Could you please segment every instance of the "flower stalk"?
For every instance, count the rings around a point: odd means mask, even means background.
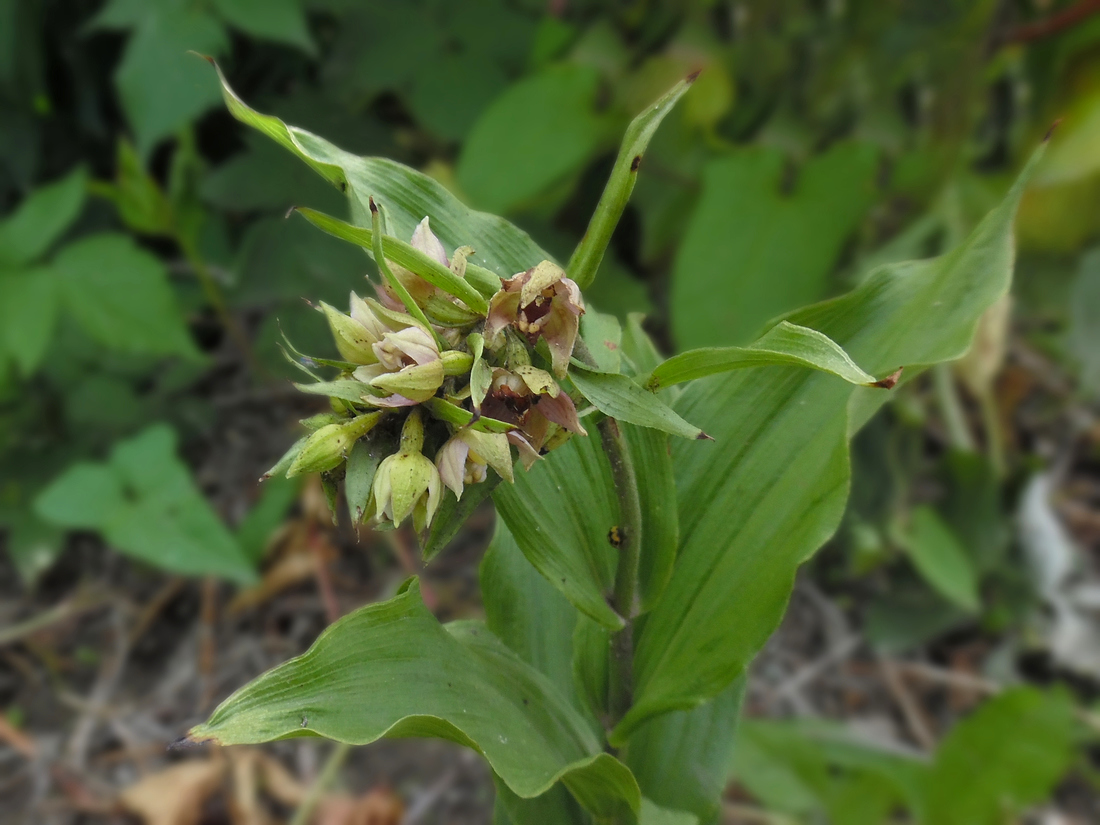
[[[610,647],[608,707],[611,727],[618,723],[630,708],[632,701],[633,624],[642,533],[642,522],[640,498],[633,461],[618,421],[608,416],[598,426],[602,444],[609,461],[620,511],[618,561],[611,605],[626,622],[624,627],[612,636]]]

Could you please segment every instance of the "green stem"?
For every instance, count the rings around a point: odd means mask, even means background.
[[[932,367],[933,379],[937,398],[952,447],[958,450],[969,452],[975,452],[975,444],[971,433],[967,424],[951,370],[951,364],[943,363]]]
[[[422,309],[415,301],[405,286],[395,275],[390,268],[383,253],[382,242],[383,236],[380,211],[374,200],[370,197],[369,204],[372,217],[372,248],[379,271],[388,284],[398,296],[410,314],[418,321],[433,335],[440,350],[446,349],[446,344],[436,330],[429,322]]]
[[[992,388],[987,388],[981,393],[980,404],[985,432],[986,447],[988,458],[998,479],[1004,476],[1006,466],[1004,436],[1001,426],[1000,415],[996,402],[996,398]]]
[[[632,699],[633,620],[635,609],[635,595],[642,535],[642,521],[640,499],[633,462],[617,420],[609,417],[599,423],[601,440],[610,464],[620,508],[619,537],[619,556],[612,600],[613,607],[626,621],[625,627],[612,635],[610,646],[608,709],[612,726],[622,719],[630,707]]]
[[[324,794],[332,784],[351,750],[351,745],[343,743],[336,743],[319,775],[310,788],[307,794],[295,812],[289,825],[308,825],[315,809]]]

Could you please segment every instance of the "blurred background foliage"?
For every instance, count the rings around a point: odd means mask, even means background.
[[[904,652],[948,638],[988,638],[1001,674],[1074,685],[1079,706],[1098,694],[1100,635],[1090,622],[1100,589],[1081,570],[1081,545],[1095,553],[1100,539],[1100,245],[1100,16],[1097,3],[1068,0],[482,0],[460,3],[437,0],[0,0],[0,325],[0,519],[9,558],[28,588],[56,560],[71,530],[94,531],[123,554],[177,572],[251,581],[269,534],[296,497],[292,484],[270,487],[252,510],[226,506],[183,460],[210,442],[225,393],[281,386],[293,375],[277,349],[280,328],[304,351],[327,355],[327,328],[301,298],[341,305],[369,268],[362,252],[283,215],[294,204],[344,214],[341,194],[264,137],[247,133],[224,112],[215,74],[188,50],[215,56],[246,101],[356,153],[389,156],[430,173],[473,207],[507,215],[563,261],[587,224],[627,120],[690,70],[703,74],[658,133],[589,300],[607,312],[641,312],[664,349],[747,342],[771,317],[850,288],[879,263],[938,254],[962,238],[1000,197],[1032,148],[1061,119],[1018,217],[1019,258],[1013,300],[989,313],[969,357],[908,384],[855,441],[852,501],[843,529],[814,564],[812,577],[859,617],[867,637],[882,651]],[[874,774],[843,749],[804,746],[824,733],[760,724],[746,729],[739,767],[755,797],[793,815],[841,809]],[[1068,764],[1069,735],[1039,737],[1033,757],[1057,768],[1023,796],[1041,800]],[[253,435],[279,453],[294,437],[282,428]],[[1068,699],[1056,692],[1043,712],[1058,716]],[[1009,786],[1027,772],[1005,768]]]

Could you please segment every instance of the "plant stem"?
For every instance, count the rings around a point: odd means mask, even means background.
[[[313,812],[324,794],[332,784],[351,750],[351,744],[336,743],[319,775],[312,785],[291,819],[290,825],[306,825],[310,822]]]
[[[960,451],[975,452],[975,443],[968,427],[949,364],[937,364],[932,369],[934,385],[937,398],[952,447]]]
[[[240,351],[251,371],[256,375],[263,375],[264,371],[257,360],[244,330],[230,312],[221,290],[203,257],[191,242],[180,233],[176,233],[175,239],[190,266],[198,278],[204,297],[214,311],[219,320]]]
[[[609,417],[600,422],[599,427],[602,443],[610,464],[620,508],[620,523],[618,529],[621,541],[618,548],[619,556],[611,606],[626,620],[626,625],[612,636],[610,647],[608,708],[612,725],[618,722],[630,707],[632,696],[633,621],[636,584],[642,535],[641,505],[633,462],[617,421]]]
[[[994,392],[992,388],[987,388],[982,393],[980,399],[980,405],[985,431],[985,436],[987,455],[995,474],[999,478],[1004,477],[1006,466],[1004,434],[1001,425],[1000,413]]]

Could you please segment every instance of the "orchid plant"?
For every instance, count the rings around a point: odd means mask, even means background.
[[[691,75],[633,120],[587,233],[564,268],[508,221],[470,210],[435,180],[386,159],[354,157],[315,135],[249,109],[221,79],[229,112],[286,147],[349,197],[351,223],[304,208],[296,211],[319,229],[364,248],[378,266],[379,282],[350,300],[348,312],[321,304],[342,361],[310,357],[287,345],[288,357],[311,378],[300,389],[330,398],[332,411],[302,422],[309,431],[268,474],[320,473],[334,507],[341,488],[353,520],[391,529],[411,518],[427,560],[440,552],[475,507],[492,496],[498,515],[496,534],[480,568],[486,620],[439,623],[423,604],[413,578],[390,600],[364,607],[332,624],[307,652],[240,688],[188,737],[230,745],[312,735],[361,746],[384,736],[437,736],[474,748],[489,762],[497,785],[496,823],[705,823],[717,821],[738,720],[744,671],[782,617],[797,569],[837,528],[848,495],[848,440],[887,399],[900,377],[966,352],[979,319],[1009,288],[1013,258],[1012,223],[1027,171],[967,240],[941,258],[881,267],[850,293],[779,318],[749,345],[691,350],[664,360],[634,315],[623,325],[585,301],[658,124],[695,80]]]

